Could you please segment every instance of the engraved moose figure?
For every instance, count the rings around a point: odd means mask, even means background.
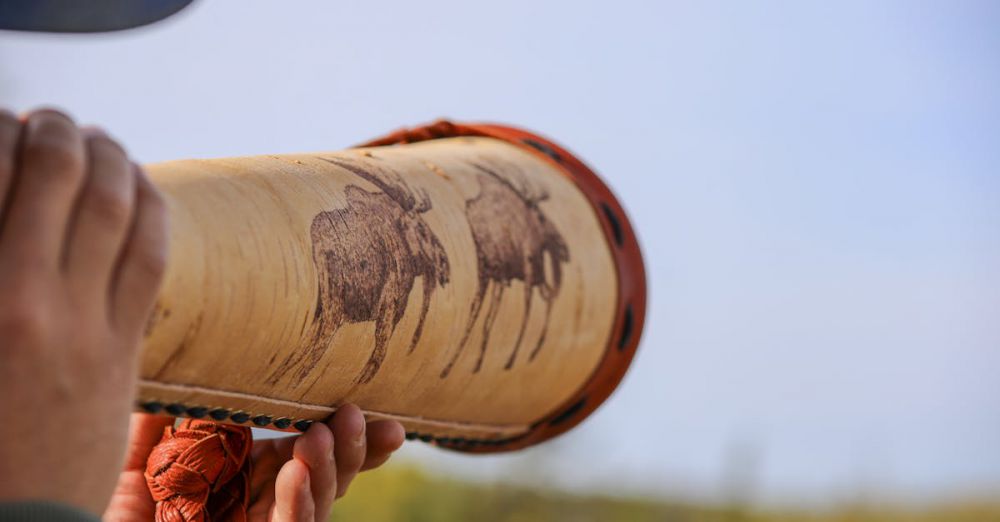
[[[534,190],[521,174],[507,167],[504,177],[482,164],[475,164],[481,193],[466,203],[466,213],[475,244],[478,262],[478,288],[471,306],[471,313],[462,340],[439,377],[447,377],[467,343],[489,292],[488,306],[482,328],[483,333],[479,354],[472,372],[480,371],[489,340],[489,335],[497,316],[504,291],[517,279],[525,284],[523,313],[517,339],[504,368],[509,370],[515,363],[529,319],[534,291],[536,287],[546,306],[542,331],[529,355],[529,361],[534,359],[545,340],[553,302],[558,295],[562,279],[561,264],[569,261],[569,252],[565,241],[539,207],[539,203],[549,198],[547,192]],[[546,280],[545,265],[546,256],[550,260],[551,280]]]
[[[421,215],[433,207],[426,192],[412,190],[397,172],[371,165],[361,166],[341,159],[319,158],[345,169],[377,186],[382,192],[370,192],[356,185],[348,185],[345,189],[347,207],[319,213],[311,224],[313,259],[317,268],[319,285],[311,332],[311,346],[287,356],[271,375],[270,381],[274,383],[293,368],[298,379],[304,378],[325,353],[338,329],[345,323],[375,322],[375,343],[369,358],[354,382],[365,384],[374,378],[386,356],[388,342],[404,314],[410,293],[418,276],[423,280],[421,313],[407,352],[412,352],[421,336],[432,296],[436,288],[447,284],[450,270],[446,252]]]

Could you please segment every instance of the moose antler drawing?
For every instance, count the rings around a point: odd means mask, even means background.
[[[532,298],[536,287],[545,304],[545,315],[541,333],[529,355],[529,361],[534,359],[545,340],[553,303],[559,292],[562,279],[561,264],[569,261],[569,252],[564,240],[538,204],[549,197],[544,190],[535,190],[524,176],[513,168],[506,168],[504,177],[482,164],[474,164],[481,192],[474,198],[466,202],[466,213],[475,244],[478,262],[478,288],[470,308],[470,315],[461,341],[439,377],[444,378],[448,376],[467,343],[489,292],[488,304],[482,328],[482,341],[473,372],[479,372],[489,342],[490,332],[496,319],[503,294],[515,279],[525,284],[523,314],[516,342],[505,366],[508,370],[515,364],[525,333],[532,306]],[[545,259],[550,260],[551,280],[546,280]]]
[[[304,349],[288,355],[270,376],[269,382],[274,383],[293,368],[297,379],[303,379],[326,352],[336,332],[345,323],[375,322],[375,343],[368,360],[356,379],[356,383],[367,383],[373,379],[385,359],[388,342],[404,314],[409,297],[418,276],[423,282],[420,316],[407,352],[414,350],[422,334],[432,295],[437,287],[448,284],[450,268],[445,250],[421,215],[433,208],[426,191],[411,189],[398,173],[388,168],[369,165],[362,166],[338,158],[318,158],[345,169],[378,187],[382,192],[370,192],[354,184],[345,187],[347,207],[316,214],[311,226],[313,259],[318,272],[318,292],[311,330],[311,344]]]

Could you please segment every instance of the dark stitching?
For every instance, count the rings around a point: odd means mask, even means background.
[[[622,332],[619,339],[618,348],[619,351],[623,351],[628,344],[632,334],[633,326],[633,313],[631,303],[628,303],[625,308],[623,319]]]
[[[554,426],[566,421],[572,417],[582,409],[586,403],[587,397],[585,396],[569,407],[557,416],[550,420],[548,424]]]
[[[523,138],[522,142],[527,145],[532,147],[555,160],[557,162],[561,163],[563,158],[551,147],[543,143],[530,138]]]
[[[284,429],[292,427],[301,432],[307,431],[315,421],[303,419],[297,421],[284,417],[273,420],[271,416],[263,415],[253,416],[249,413],[242,411],[233,411],[223,408],[213,408],[198,406],[189,407],[180,403],[173,403],[166,405],[157,401],[139,402],[139,408],[149,413],[157,413],[164,411],[175,416],[186,416],[197,419],[207,417],[217,421],[229,420],[237,424],[243,424],[250,422],[257,426],[266,426],[270,424],[279,429]],[[436,437],[431,434],[415,432],[405,432],[406,440],[419,440],[423,442],[463,449],[469,449],[482,446],[496,447],[505,445],[516,441],[521,437],[502,439],[468,439],[457,437]],[[561,415],[572,414],[571,408]],[[558,418],[549,423],[554,423]]]
[[[250,414],[240,411],[232,414],[230,420],[236,423],[241,424],[246,423],[250,418]]]
[[[606,203],[602,202],[601,207],[611,226],[615,242],[619,247],[623,247],[624,237],[624,233],[619,220],[610,206]]]

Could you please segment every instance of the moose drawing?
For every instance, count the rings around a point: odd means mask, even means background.
[[[529,361],[534,359],[545,340],[553,303],[559,292],[562,278],[561,265],[569,261],[569,252],[563,238],[539,207],[539,203],[549,198],[546,192],[533,189],[524,177],[512,168],[505,168],[505,176],[499,175],[495,170],[480,164],[472,164],[476,170],[480,191],[476,197],[466,202],[466,213],[476,248],[478,275],[478,288],[471,305],[471,314],[460,342],[440,376],[444,378],[448,376],[467,343],[488,296],[488,304],[482,328],[483,333],[479,354],[473,369],[474,374],[480,370],[503,294],[515,279],[525,284],[523,314],[515,344],[505,366],[508,370],[513,367],[523,340],[530,315],[533,295],[536,288],[545,304],[545,315],[541,333],[529,355]],[[550,260],[551,280],[547,280],[545,271],[546,257]]]
[[[275,383],[290,370],[294,370],[296,378],[303,379],[323,356],[339,328],[346,323],[375,322],[374,346],[367,362],[354,382],[362,384],[373,380],[386,356],[388,342],[404,314],[410,293],[418,276],[423,280],[421,313],[407,352],[412,352],[421,336],[433,293],[437,287],[447,285],[449,278],[449,263],[445,250],[421,215],[433,207],[426,192],[412,190],[398,173],[387,168],[369,165],[361,166],[342,159],[318,158],[343,168],[375,185],[382,192],[371,192],[353,184],[345,187],[346,207],[319,213],[311,223],[313,258],[318,274],[318,294],[311,327],[311,345],[287,356],[271,375],[268,382]]]

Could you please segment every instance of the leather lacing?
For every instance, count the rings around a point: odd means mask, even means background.
[[[245,522],[248,501],[251,467],[250,451],[253,443],[250,427],[233,426],[189,418],[176,427],[165,427],[164,436],[148,457],[145,477],[151,494],[156,504],[155,522]]]

